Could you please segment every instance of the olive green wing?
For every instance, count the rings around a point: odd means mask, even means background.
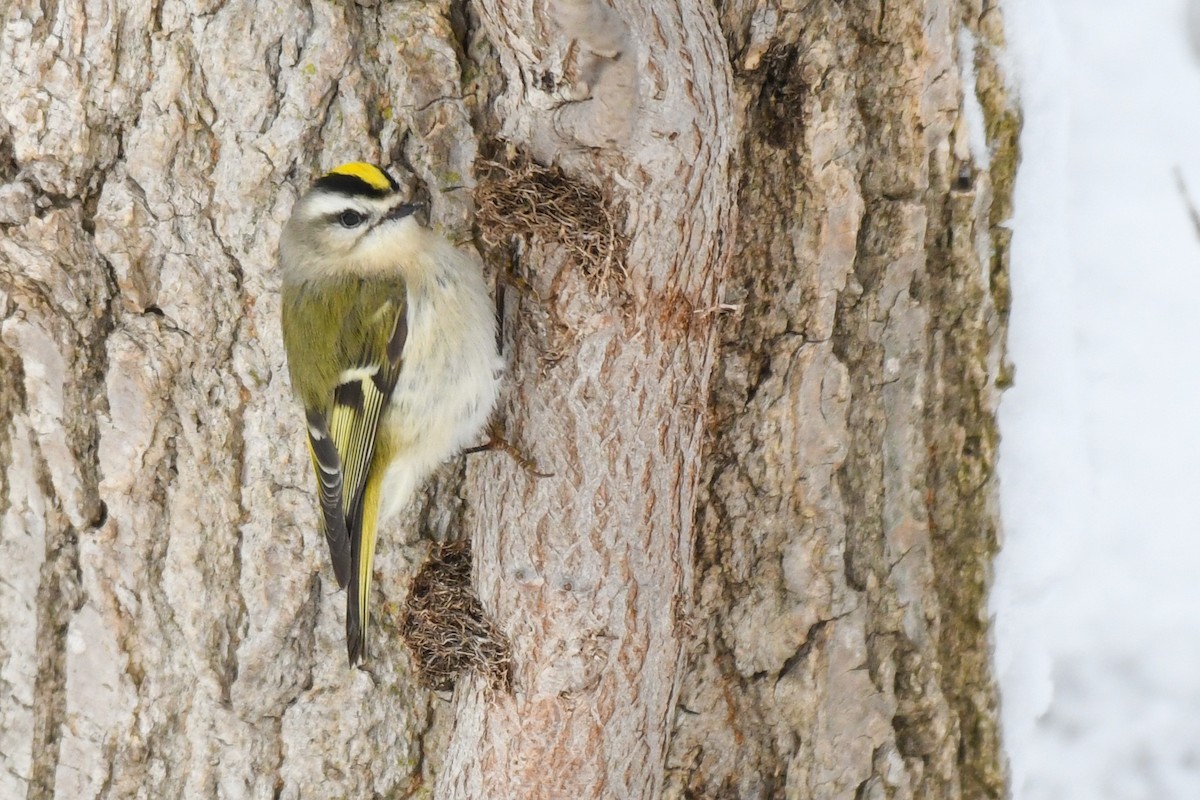
[[[379,425],[399,375],[408,328],[405,286],[400,281],[371,281],[353,277],[316,286],[285,287],[282,326],[293,384],[305,407],[313,467],[318,483],[322,523],[339,587],[349,586],[347,617],[348,648],[352,663],[361,658],[365,645],[366,611],[378,511],[378,486],[385,464],[376,464]],[[365,491],[374,480],[373,492]]]
[[[390,303],[382,307],[372,325],[385,324],[390,333],[359,358],[355,367],[345,371],[334,393],[330,427],[332,437],[343,462],[343,503],[350,546],[350,568],[346,622],[348,657],[352,665],[365,657],[368,609],[382,482],[389,457],[379,452],[378,428],[383,414],[388,405],[402,366],[403,349],[407,338],[407,313],[403,304]]]

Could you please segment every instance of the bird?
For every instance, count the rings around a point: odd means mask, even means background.
[[[416,220],[421,206],[405,195],[397,181],[379,165],[350,161],[319,177],[296,203],[280,237],[281,329],[292,390],[303,408],[311,462],[317,482],[321,524],[339,588],[347,588],[346,625],[347,653],[351,667],[366,659],[372,565],[380,523],[406,506],[434,468],[465,449],[483,431],[495,407],[503,364],[498,351],[496,315],[478,258]]]

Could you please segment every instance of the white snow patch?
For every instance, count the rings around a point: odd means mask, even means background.
[[[1014,800],[1081,800],[1122,799],[1189,800],[1200,797],[1200,534],[1194,507],[1200,439],[1200,316],[1193,308],[1200,293],[1200,242],[1174,178],[1177,170],[1200,204],[1200,67],[1189,48],[1185,0],[1159,0],[1135,4],[1114,0],[1004,0],[1006,34],[1025,119],[1015,202],[1009,349],[1017,381],[1001,404],[1001,499],[1006,537],[991,597],[1005,741],[1011,759]]]
[[[973,33],[965,27],[960,27],[958,39],[960,72],[962,85],[964,118],[966,123],[970,152],[977,168],[985,170],[990,167],[990,151],[987,141],[985,117],[983,109],[977,95],[975,56],[977,41]]]

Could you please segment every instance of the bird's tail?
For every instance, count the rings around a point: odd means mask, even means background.
[[[351,535],[351,571],[347,599],[346,628],[348,659],[351,666],[365,659],[369,616],[369,602],[382,481],[382,470],[370,470],[359,504],[357,519],[352,520],[351,531],[358,527],[360,536]]]

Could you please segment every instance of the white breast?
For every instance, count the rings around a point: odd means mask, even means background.
[[[495,314],[478,266],[447,243],[432,248],[408,281],[408,335],[402,355],[403,362],[384,424],[398,446],[398,453],[385,478],[382,518],[401,509],[432,470],[445,460],[477,442],[495,404],[502,363],[497,351]]]

